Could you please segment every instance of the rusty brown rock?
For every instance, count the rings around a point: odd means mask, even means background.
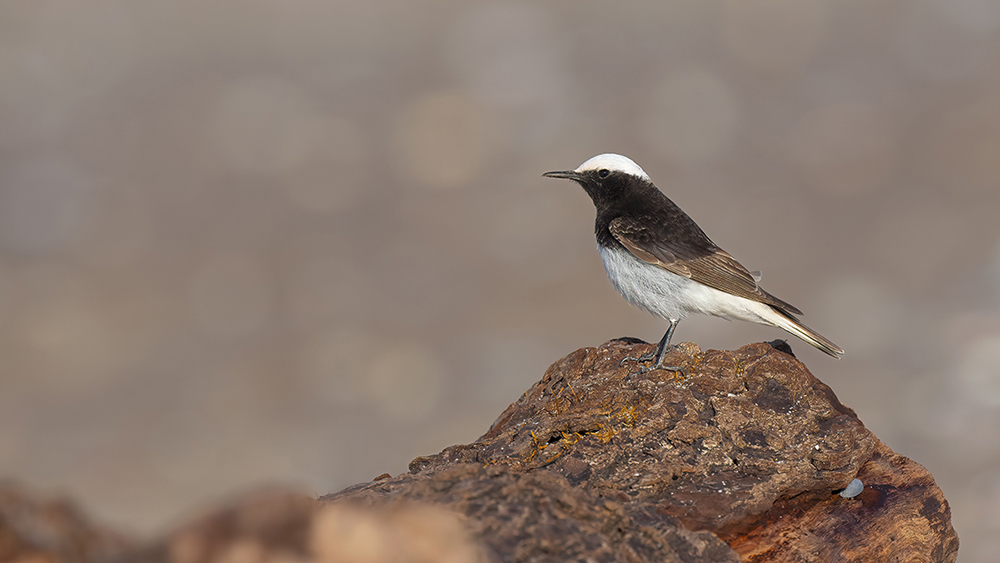
[[[659,369],[641,375],[625,358],[649,351],[649,345],[620,340],[576,351],[549,367],[542,380],[511,405],[479,440],[412,461],[408,474],[349,489],[328,499],[364,499],[368,504],[391,498],[439,502],[479,522],[476,534],[505,560],[547,560],[543,550],[521,552],[532,538],[563,537],[561,547],[582,553],[579,534],[588,535],[608,561],[717,561],[736,554],[717,552],[706,535],[690,536],[691,532],[719,534],[742,556],[755,561],[955,561],[958,545],[944,497],[924,468],[884,447],[850,410],[796,358],[761,342],[733,351],[703,351],[685,342],[666,359],[685,368],[685,376]],[[614,534],[597,526],[592,514],[581,510],[529,514],[511,521],[497,515],[524,512],[527,499],[506,488],[488,489],[482,479],[518,482],[559,499],[576,498],[565,506],[610,505],[603,517],[614,523]],[[659,543],[672,549],[654,555],[638,549],[626,550],[639,528],[681,541]],[[835,495],[857,476],[867,484],[864,492],[852,500]],[[465,469],[457,483],[454,471],[471,463],[483,470]],[[555,474],[576,490],[566,490]],[[565,527],[559,536],[553,522]],[[507,530],[514,525],[521,535]]]
[[[438,471],[406,475],[347,490],[323,499],[330,502],[357,504],[364,506],[392,506],[417,502],[433,502],[463,515],[471,534],[487,547],[496,561],[554,561],[636,562],[645,561],[738,563],[739,556],[712,533],[687,531],[673,518],[659,512],[652,506],[628,508],[625,502],[598,496],[572,484],[559,473],[542,469],[521,473],[507,466],[458,463]]]
[[[951,526],[949,506],[928,471],[920,465],[895,453],[879,441],[872,456],[862,467],[857,476],[864,484],[864,490],[858,496],[848,499],[820,492],[803,494],[781,499],[763,515],[720,532],[720,536],[739,552],[746,562],[797,561],[819,561],[835,563],[853,561],[955,561],[959,541]]]
[[[650,344],[619,340],[577,351],[557,362],[476,441],[413,460],[409,472],[393,477],[386,474],[319,500],[285,491],[258,493],[197,519],[147,547],[127,550],[119,536],[91,527],[70,508],[33,501],[0,487],[0,560],[68,562],[115,561],[135,563],[310,562],[369,561],[551,562],[573,560],[604,562],[814,562],[868,561],[955,562],[958,546],[947,502],[926,469],[884,446],[832,392],[791,355],[762,342],[733,351],[705,351],[685,342],[666,359],[685,368],[685,375],[659,369],[641,374],[627,358],[651,350]],[[837,494],[856,477],[864,482],[863,491],[849,499]]]
[[[395,502],[392,506],[366,507],[344,503],[324,505],[309,497],[283,490],[271,490],[254,493],[196,519],[171,534],[164,540],[120,558],[117,563],[434,563],[442,561],[461,563],[490,563],[489,551],[472,539],[461,516],[438,506]]]
[[[121,535],[92,523],[78,511],[74,505],[64,500],[41,499],[18,486],[4,483],[0,488],[0,561],[50,563],[81,563],[106,559],[125,552],[129,544]]]
[[[142,553],[142,557],[134,556],[128,559],[143,561],[159,561],[175,563],[206,563],[222,561],[266,561],[270,559],[281,559],[289,561],[304,561],[309,555],[309,537],[310,524],[318,508],[315,498],[280,490],[266,490],[247,495],[231,505],[197,518],[171,534],[167,539]]]

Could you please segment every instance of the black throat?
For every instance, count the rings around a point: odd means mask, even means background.
[[[593,200],[596,209],[595,232],[598,244],[604,247],[623,248],[609,230],[610,223],[615,219],[623,216],[640,222],[646,230],[645,235],[652,243],[673,249],[673,253],[679,257],[691,259],[710,254],[718,248],[689,216],[647,179],[623,173],[615,173],[605,179],[589,178],[581,184]]]

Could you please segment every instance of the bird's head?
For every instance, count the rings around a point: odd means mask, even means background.
[[[624,195],[629,187],[638,184],[651,184],[650,178],[637,164],[627,157],[618,154],[606,153],[591,158],[574,170],[546,172],[542,175],[546,177],[570,179],[580,184],[596,203],[615,199]]]

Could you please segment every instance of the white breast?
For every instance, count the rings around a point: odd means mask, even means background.
[[[629,302],[660,318],[676,321],[686,318],[689,314],[700,313],[730,319],[739,319],[757,323],[774,324],[769,320],[775,315],[767,305],[720,291],[640,260],[624,249],[609,249],[598,246],[608,276],[616,290]]]

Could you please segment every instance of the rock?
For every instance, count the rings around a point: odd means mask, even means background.
[[[405,500],[441,504],[468,517],[472,533],[503,560],[561,561],[590,555],[597,561],[852,561],[955,561],[958,545],[946,500],[925,468],[887,449],[833,393],[792,356],[761,342],[735,351],[702,351],[688,342],[667,356],[668,363],[684,367],[687,375],[661,370],[638,374],[633,362],[625,360],[650,350],[650,345],[621,340],[575,352],[557,362],[474,443],[450,447],[436,455],[414,459],[409,473],[346,490],[323,500],[363,502],[371,507]],[[846,499],[837,494],[858,477],[866,487],[856,498]]]
[[[759,517],[720,531],[720,535],[749,562],[783,561],[953,561],[957,558],[958,538],[951,526],[949,506],[927,470],[911,460],[895,453],[879,441],[871,457],[861,468],[857,477],[865,484],[862,492],[851,500],[819,491],[781,499],[768,511]],[[839,559],[823,558],[810,560],[810,553],[839,554]]]
[[[8,483],[0,485],[0,561],[6,562],[41,563],[55,562],[76,563],[104,560],[125,552],[129,545],[128,541],[121,535],[93,524],[78,511],[74,505],[64,500],[40,499],[16,485]]]
[[[438,506],[426,505],[400,505],[378,508],[355,506],[348,504],[324,504],[298,493],[270,489],[250,495],[225,508],[199,518],[170,535],[166,540],[121,558],[119,563],[349,563],[436,563],[442,561],[461,563],[490,563],[489,554],[479,543],[473,540],[459,516]]]
[[[650,350],[652,345],[624,339],[577,351],[557,362],[476,441],[413,460],[407,474],[385,475],[317,500],[287,491],[260,492],[194,521],[147,547],[126,550],[117,536],[87,526],[73,511],[57,510],[53,520],[42,505],[0,492],[0,560],[69,562],[192,563],[422,562],[443,561],[478,563],[509,561],[698,562],[956,561],[958,546],[947,502],[926,469],[884,446],[830,390],[784,349],[786,342],[752,344],[735,351],[706,351],[686,342],[666,356],[669,363],[684,367],[685,374],[659,370],[639,374],[632,358]],[[864,487],[840,495],[857,478]]]
[[[672,517],[657,512],[654,507],[628,507],[626,502],[599,496],[573,484],[558,472],[542,469],[526,472],[514,470],[510,466],[456,463],[440,469],[377,482],[370,486],[347,491],[325,498],[337,504],[390,507],[432,502],[461,514],[471,534],[485,545],[495,561],[649,561],[738,563],[741,559],[723,542],[710,532],[687,531]]]
[[[309,554],[309,537],[312,521],[319,507],[315,499],[294,492],[277,489],[270,489],[250,494],[227,506],[195,519],[172,533],[168,538],[140,551],[127,555],[121,562],[151,562],[196,563],[223,562],[306,561]]]

